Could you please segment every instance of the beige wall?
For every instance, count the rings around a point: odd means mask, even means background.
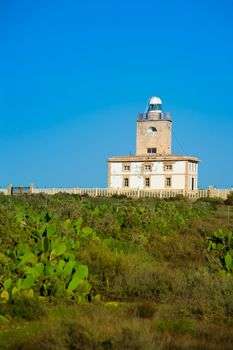
[[[143,189],[158,190],[167,189],[176,190],[180,189],[183,190],[188,189],[188,183],[187,183],[189,179],[188,167],[185,165],[189,163],[185,161],[187,160],[175,161],[170,162],[165,159],[164,161],[153,161],[153,160],[145,162],[126,162],[130,167],[128,171],[124,171],[123,168],[124,162],[109,162],[109,189],[124,189],[123,182],[124,177],[129,179],[129,184],[128,189]],[[145,178],[149,177],[151,181],[149,188],[145,186]],[[166,185],[166,179],[167,177],[171,178],[171,184],[168,188]],[[172,170],[165,170],[164,166],[172,163]],[[145,163],[147,165],[151,165],[151,169],[146,171],[144,167]],[[196,172],[195,183],[195,190],[196,188],[196,182],[197,174]]]
[[[156,148],[157,154],[172,154],[171,145],[171,138],[172,124],[171,120],[138,120],[137,123],[136,147],[136,155],[143,155],[147,154],[147,148]],[[155,132],[148,132],[150,127],[155,127],[157,131]]]

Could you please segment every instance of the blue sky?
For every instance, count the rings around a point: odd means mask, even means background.
[[[27,185],[32,182],[38,186],[55,187],[60,186],[107,187],[107,157],[114,155],[125,155],[135,152],[135,128],[138,113],[144,111],[148,97],[158,95],[163,101],[163,110],[170,111],[174,124],[173,153],[194,155],[201,159],[199,185],[204,188],[210,184],[219,187],[233,187],[233,42],[232,1],[187,0],[133,1],[122,0],[76,1],[23,1],[0,0],[0,160],[0,186],[6,187],[8,183]]]

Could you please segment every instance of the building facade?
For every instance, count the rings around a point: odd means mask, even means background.
[[[192,191],[198,189],[198,164],[199,160],[197,158],[180,155],[172,155],[172,121],[169,113],[162,113],[162,101],[157,97],[153,97],[149,100],[145,114],[140,113],[137,121],[136,140],[136,156],[119,156],[108,158],[108,187],[111,189],[136,189],[159,190],[188,190]]]

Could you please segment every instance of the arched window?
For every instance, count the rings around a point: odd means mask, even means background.
[[[147,131],[149,133],[153,133],[157,132],[157,129],[154,127],[149,127]]]

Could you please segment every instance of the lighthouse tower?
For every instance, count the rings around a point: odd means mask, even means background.
[[[136,149],[136,155],[156,155],[154,154],[163,155],[170,155],[172,151],[171,150],[171,141],[172,123],[169,112],[166,114],[162,112],[162,102],[160,98],[153,96],[149,101],[146,110],[144,114],[140,113],[137,122]]]
[[[148,102],[145,113],[140,113],[137,120],[136,143],[136,155],[116,156],[108,158],[108,186],[110,189],[123,190],[127,191],[133,189],[151,191],[179,191],[195,191],[198,187],[198,165],[199,161],[196,157],[183,155],[172,154],[172,148],[171,144],[172,138],[172,122],[169,113],[164,113],[162,109],[162,102],[160,98],[153,96]]]

